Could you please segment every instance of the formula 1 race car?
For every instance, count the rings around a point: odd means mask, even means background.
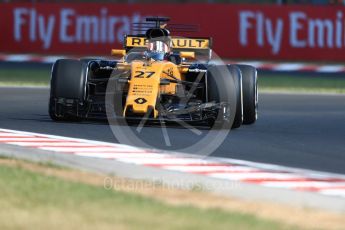
[[[124,50],[112,49],[112,55],[121,57],[121,60],[83,59],[78,60],[68,59],[57,60],[53,66],[51,76],[51,88],[49,106],[49,116],[56,121],[73,121],[91,118],[105,118],[133,122],[144,119],[148,122],[177,122],[192,123],[225,129],[237,128],[244,124],[253,124],[257,119],[258,96],[257,87],[257,72],[254,67],[247,65],[234,65],[220,64],[211,59],[212,38],[187,38],[170,36],[170,32],[192,30],[193,26],[177,24],[167,24],[169,18],[147,18],[145,22],[136,24],[139,31],[146,31],[133,35],[125,35],[124,40]]]

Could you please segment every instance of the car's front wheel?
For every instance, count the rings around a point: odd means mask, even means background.
[[[209,67],[207,73],[207,84],[208,102],[215,102],[223,106],[218,111],[217,117],[210,123],[214,128],[221,129],[228,129],[232,128],[236,118],[237,100],[237,88],[234,80],[236,76],[233,77],[233,71],[229,70],[228,66],[224,65],[215,65]]]
[[[68,59],[60,59],[55,62],[52,69],[50,87],[49,114],[52,120],[59,121],[78,120],[80,117],[79,111],[79,107],[84,104],[85,100],[86,92],[86,84],[87,78],[86,74],[87,64],[82,62],[83,61]]]

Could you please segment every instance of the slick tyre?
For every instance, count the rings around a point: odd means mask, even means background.
[[[255,67],[248,65],[237,65],[240,69],[242,73],[242,77],[243,97],[243,124],[247,124],[246,125],[255,123],[257,119],[258,115],[258,96],[257,75],[257,71]]]
[[[85,101],[86,91],[86,81],[87,63],[78,60],[66,59],[60,59],[55,62],[52,69],[50,87],[49,114],[52,120],[59,121],[74,121],[79,120],[78,114],[68,113],[64,112],[64,107],[57,103],[58,100],[68,100],[77,101],[78,103],[82,103]]]
[[[224,65],[215,65],[209,67],[207,73],[207,89],[208,101],[227,105],[223,109],[219,109],[216,119],[210,121],[210,126],[217,129],[230,129],[233,125],[236,113],[237,104],[236,102],[237,100],[236,87],[232,73],[234,71],[229,71],[228,66]]]
[[[233,65],[227,65],[228,69],[233,79],[234,85],[235,83],[236,101],[236,112],[233,124],[232,125],[232,129],[234,129],[238,128],[242,125],[243,121],[243,102],[242,79],[242,75],[240,70],[237,66]]]

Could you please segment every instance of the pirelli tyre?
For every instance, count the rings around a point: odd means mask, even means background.
[[[227,65],[228,69],[233,79],[235,85],[236,99],[236,112],[233,124],[232,125],[232,129],[238,128],[242,125],[243,121],[243,102],[242,83],[242,74],[240,69],[235,65]]]
[[[243,124],[253,124],[257,120],[258,112],[258,96],[257,75],[257,71],[255,67],[248,65],[237,65],[240,69],[242,73],[242,77],[243,97]]]
[[[52,69],[50,86],[49,114],[52,120],[59,121],[67,121],[71,120],[75,121],[80,119],[80,108],[84,105],[86,96],[86,83],[87,79],[86,75],[87,70],[87,66],[86,62],[81,61],[77,60],[67,59],[58,59],[54,64]]]
[[[228,129],[232,128],[236,118],[237,98],[238,94],[236,85],[234,80],[235,76],[238,72],[234,68],[230,68],[226,65],[212,65],[208,67],[207,76],[207,93],[209,102],[215,102],[221,105],[225,105],[225,107],[218,110],[217,118],[210,121],[210,125],[214,128],[219,129]]]

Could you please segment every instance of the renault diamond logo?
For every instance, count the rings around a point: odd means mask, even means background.
[[[143,104],[147,102],[148,101],[144,98],[139,98],[135,99],[135,102],[138,104]]]

